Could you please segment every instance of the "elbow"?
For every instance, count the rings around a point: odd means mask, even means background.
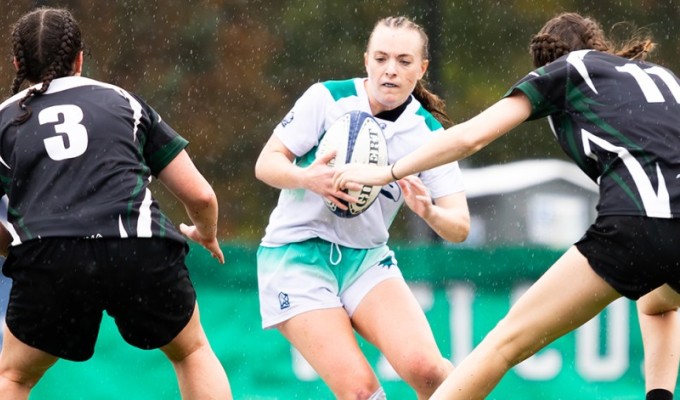
[[[466,224],[461,224],[451,237],[448,240],[453,243],[461,243],[465,241],[468,237],[470,230],[470,226],[469,222]]]
[[[258,159],[255,164],[254,172],[255,174],[256,179],[261,180],[259,181],[264,181],[264,172],[262,164],[262,162]]]
[[[190,208],[196,210],[202,210],[217,207],[217,198],[215,192],[209,187],[195,193],[192,197],[189,204]]]
[[[443,239],[444,239],[452,243],[462,243],[467,239],[470,232],[470,221],[469,216],[462,217],[452,225],[452,229],[449,229],[446,235],[441,235]]]
[[[468,238],[470,231],[470,225],[469,218],[461,228],[459,234],[459,236],[457,242],[459,243],[464,242]]]

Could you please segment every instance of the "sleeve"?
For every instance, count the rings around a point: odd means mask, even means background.
[[[143,146],[143,156],[150,169],[153,176],[157,177],[160,172],[184,149],[188,146],[188,141],[182,137],[169,125],[160,116],[153,108],[140,99],[136,99],[141,102],[143,115],[148,119],[148,127]]]
[[[532,106],[532,112],[528,120],[536,120],[559,112],[565,109],[568,65],[565,59],[561,59],[537,69],[528,74],[509,89],[503,97],[508,97],[516,91],[524,93],[528,98]]]
[[[316,83],[307,89],[305,93],[297,100],[293,107],[278,125],[274,128],[274,133],[289,150],[294,154],[299,157],[307,153],[317,145],[320,137],[324,129],[326,106],[331,95],[322,83]]]

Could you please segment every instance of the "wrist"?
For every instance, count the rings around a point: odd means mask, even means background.
[[[398,181],[400,178],[397,177],[394,170],[396,164],[396,160],[391,166],[390,169],[391,179],[392,177],[393,181]]]

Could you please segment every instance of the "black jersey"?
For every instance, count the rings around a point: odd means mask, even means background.
[[[15,117],[21,113],[17,103],[26,93],[20,93],[0,104],[0,191],[8,196],[8,220],[15,245],[37,238],[52,237],[88,237],[92,238],[165,237],[183,242],[184,238],[161,212],[148,187],[152,179],[185,148],[188,142],[167,125],[154,110],[139,98],[118,87],[82,77],[65,77],[53,80],[46,94],[33,97],[27,102],[33,112],[28,121],[20,125],[12,124]]]
[[[572,52],[530,73],[512,87],[506,96],[517,90],[527,95],[532,105],[531,120],[547,116],[551,127],[562,148],[590,178],[599,184],[600,192],[598,211],[600,215],[638,215],[662,218],[678,218],[680,214],[680,81],[670,70],[648,62],[634,61],[594,50],[581,50]]]

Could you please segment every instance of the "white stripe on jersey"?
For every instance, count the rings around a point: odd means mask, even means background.
[[[124,227],[124,226],[122,222],[122,218],[120,214],[118,219],[119,225],[120,238],[127,238],[128,236],[128,234]]]
[[[51,82],[49,87],[45,94],[46,95],[84,86],[97,86],[111,89],[115,91],[128,101],[133,111],[134,125],[132,134],[135,141],[137,131],[142,115],[142,105],[127,91],[117,86],[103,82],[79,76],[70,76],[55,79]],[[0,104],[0,110],[15,102],[17,102],[26,95],[27,91],[33,88],[38,88],[43,84],[41,83],[32,86],[16,94]]]
[[[2,225],[6,228],[11,235],[13,239],[12,243],[11,241],[11,246],[16,246],[22,244],[20,237],[11,223],[5,221],[1,221]]]
[[[152,221],[150,208],[152,203],[151,191],[147,188],[145,191],[145,197],[140,206],[139,213],[139,217],[137,225],[137,237],[152,237],[152,233],[151,224]]]

